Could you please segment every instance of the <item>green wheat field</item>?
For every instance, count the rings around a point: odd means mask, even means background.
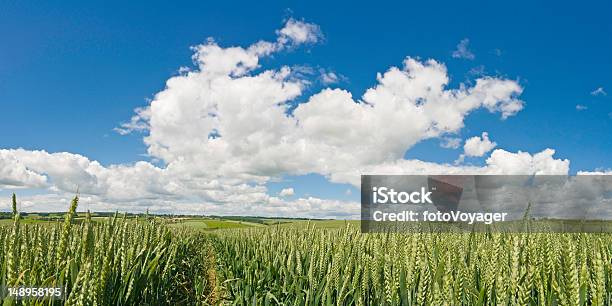
[[[610,305],[612,300],[612,234],[492,233],[465,233],[361,234],[358,222],[334,221],[309,221],[253,218],[183,218],[155,216],[76,214],[78,200],[75,196],[67,213],[23,216],[16,212],[0,223],[0,283],[1,287],[65,287],[65,299],[3,299],[3,305],[326,305]]]

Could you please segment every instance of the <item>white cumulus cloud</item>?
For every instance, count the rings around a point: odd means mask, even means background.
[[[310,43],[315,43],[321,40],[323,36],[318,25],[297,20],[290,18],[282,29],[278,30],[277,33],[279,35],[278,40],[279,42],[284,44],[289,43],[297,44]]]
[[[47,177],[30,169],[24,162],[12,154],[7,150],[0,150],[0,187],[42,187],[47,185]]]
[[[570,161],[566,159],[558,159],[554,157],[555,150],[551,149],[546,149],[540,152],[533,154],[520,151],[516,152],[510,152],[500,149],[495,149],[485,161],[486,165],[482,166],[459,165],[443,164],[412,159],[399,159],[394,161],[386,162],[366,167],[359,171],[355,170],[342,173],[338,173],[332,176],[332,181],[341,182],[349,182],[355,186],[359,186],[360,182],[359,174],[394,175],[503,175],[567,175],[569,172]]]
[[[466,140],[464,146],[464,155],[471,157],[481,157],[486,153],[490,151],[497,146],[497,143],[490,141],[489,137],[487,132],[483,132],[481,137],[478,136],[472,137]]]
[[[320,80],[323,85],[329,85],[338,83],[342,81],[346,81],[347,78],[343,75],[336,73],[336,72],[320,68],[322,69],[319,69],[320,76]]]
[[[604,89],[603,87],[599,87],[597,88],[591,92],[591,95],[596,96],[602,95],[605,96],[607,95],[607,93]]]
[[[269,194],[265,184],[286,175],[321,174],[332,182],[358,184],[363,173],[441,174],[458,173],[567,174],[570,161],[553,158],[554,150],[546,150],[535,154],[494,150],[483,167],[439,164],[404,158],[405,152],[424,139],[448,137],[463,129],[466,116],[481,107],[506,119],[522,110],[524,102],[518,98],[524,89],[514,80],[483,76],[470,85],[449,86],[449,76],[445,65],[433,59],[421,60],[410,57],[378,74],[371,87],[358,97],[343,88],[324,89],[309,96],[302,96],[309,81],[296,76],[288,66],[272,69],[261,68],[261,58],[297,45],[318,42],[323,38],[318,26],[290,18],[272,42],[259,41],[249,46],[222,47],[212,40],[194,47],[194,67],[168,79],[165,88],[156,94],[148,104],[136,109],[133,117],[116,130],[122,134],[137,131],[143,132],[148,155],[163,162],[163,167],[142,161],[131,164],[105,166],[84,156],[65,152],[52,153],[19,149],[0,150],[0,186],[46,188],[53,196],[35,198],[44,205],[79,188],[85,202],[99,208],[139,211],[146,207],[158,212],[170,212],[327,217],[353,217],[359,215],[359,205],[355,203],[314,198],[302,198],[290,201]],[[482,155],[494,148],[484,133],[477,152]],[[299,97],[302,102],[290,112],[290,102]]]
[[[466,38],[461,40],[458,44],[456,48],[457,49],[453,51],[452,56],[454,58],[458,58],[471,60],[475,59],[475,56],[469,48],[469,40],[470,39]]]
[[[452,149],[456,149],[460,147],[462,139],[457,137],[445,137],[441,139],[440,146],[443,148]]]
[[[293,188],[284,188],[279,192],[279,196],[284,197],[293,196],[295,193]]]

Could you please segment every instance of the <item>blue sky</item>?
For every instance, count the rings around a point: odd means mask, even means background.
[[[476,110],[465,118],[465,127],[456,134],[463,139],[479,135],[485,130],[503,150],[537,152],[547,148],[556,149],[555,157],[571,160],[570,172],[611,168],[612,136],[612,95],[590,94],[598,88],[611,92],[612,23],[609,18],[612,4],[604,1],[575,4],[518,2],[421,2],[361,5],[310,1],[306,2],[264,3],[252,2],[226,4],[199,1],[175,3],[155,1],[145,3],[54,1],[43,3],[12,1],[3,4],[0,14],[0,104],[4,115],[0,123],[0,148],[44,149],[49,152],[69,152],[83,155],[106,166],[148,160],[142,134],[120,135],[112,130],[133,115],[134,109],[145,105],[182,66],[192,66],[190,47],[204,42],[211,36],[221,46],[247,46],[260,39],[275,40],[274,30],[283,26],[283,21],[290,17],[318,24],[325,38],[322,42],[262,59],[260,63],[268,68],[301,65],[333,71],[346,77],[335,85],[350,91],[356,99],[376,83],[376,74],[401,63],[405,57],[432,58],[446,65],[451,80],[449,87],[473,83],[479,72],[516,81],[525,89],[520,96],[526,107],[516,115],[505,120],[483,109]],[[282,188],[299,185],[294,198],[310,195],[334,199],[357,199],[359,193],[349,184],[330,185],[322,175],[298,176],[287,174],[284,181],[267,184],[270,194],[278,193]],[[464,148],[441,149],[439,138],[423,140],[406,152],[405,157],[440,163],[453,163]],[[460,41],[467,38],[475,59],[455,58],[451,55]],[[314,84],[295,100],[302,103],[311,94],[321,90],[321,84]],[[465,159],[468,164],[483,165],[486,157]],[[578,111],[577,104],[587,108]]]

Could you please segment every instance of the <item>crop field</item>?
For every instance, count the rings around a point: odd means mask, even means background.
[[[222,229],[237,228],[243,228],[253,226],[259,226],[259,224],[254,224],[246,222],[242,222],[229,220],[200,219],[189,219],[191,220],[186,220],[175,223],[169,224],[170,227],[177,228],[193,229],[210,230]]]
[[[28,222],[16,213],[10,223],[0,224],[0,285],[4,287],[63,287],[63,299],[45,299],[32,297],[23,300],[5,299],[2,305],[212,305],[225,304],[248,305],[610,305],[612,297],[612,234],[490,233],[465,233],[361,234],[357,222],[333,221],[284,221],[274,225],[255,222],[215,219],[191,219],[179,221],[150,216],[132,217],[117,214],[95,221],[88,215],[76,217],[77,197],[61,222]]]

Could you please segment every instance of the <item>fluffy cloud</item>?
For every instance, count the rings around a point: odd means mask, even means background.
[[[278,40],[279,43],[284,44],[291,43],[296,44],[311,43],[315,43],[322,39],[323,36],[320,30],[318,25],[310,23],[306,23],[302,21],[298,21],[292,18],[290,18],[282,29],[278,30],[277,33],[279,35]]]
[[[499,149],[493,151],[491,155],[486,161],[487,165],[485,168],[485,174],[502,174],[515,175],[524,174],[547,175],[568,175],[570,162],[566,159],[554,159],[555,150],[551,149],[546,149],[533,155],[526,152],[518,151],[516,154]]]
[[[612,175],[612,169],[597,169],[599,170],[591,171],[578,171],[577,175]]]
[[[122,135],[137,130],[145,133],[144,140],[149,155],[163,162],[163,168],[143,161],[132,164],[104,166],[81,155],[17,149],[0,151],[0,185],[46,188],[58,194],[70,194],[78,190],[96,207],[114,208],[120,205],[123,210],[137,210],[145,206],[156,212],[228,213],[235,214],[342,217],[359,215],[357,203],[310,198],[286,201],[268,194],[265,183],[285,175],[322,174],[332,182],[358,184],[361,173],[398,173],[409,174],[478,173],[567,174],[569,161],[553,159],[554,150],[548,150],[535,154],[494,150],[484,167],[456,166],[403,159],[406,151],[422,140],[454,134],[463,128],[465,116],[482,107],[504,119],[518,113],[524,105],[518,97],[523,91],[516,81],[484,76],[476,80],[473,86],[461,85],[457,88],[448,88],[449,78],[445,65],[432,59],[423,60],[407,57],[399,67],[392,67],[377,75],[376,83],[357,99],[344,89],[324,89],[308,97],[300,97],[305,102],[292,109],[289,104],[302,94],[309,81],[298,77],[286,66],[273,70],[260,69],[260,59],[274,53],[303,44],[314,43],[323,39],[318,26],[290,18],[273,42],[259,41],[248,47],[221,47],[212,39],[193,48],[195,69],[181,69],[181,74],[167,80],[165,89],[156,94],[149,104],[136,110],[134,116],[116,130]]]
[[[503,174],[508,175],[568,175],[570,162],[566,159],[558,159],[554,158],[555,151],[552,149],[547,149],[535,154],[519,151],[515,153],[506,151],[501,149],[495,149],[486,160],[485,166],[454,165],[448,164],[442,164],[411,159],[410,160],[402,159],[370,166],[357,170],[334,174],[330,180],[334,182],[347,182],[359,187],[361,174],[392,175],[499,175]]]
[[[303,81],[290,78],[290,68],[284,67],[277,70],[265,70],[255,74],[247,73],[256,67],[259,59],[250,52],[253,46],[245,49],[238,47],[222,48],[212,42],[196,47],[195,61],[199,69],[168,79],[166,88],[157,94],[148,107],[137,109],[137,116],[140,120],[132,120],[121,128],[148,126],[148,134],[145,138],[149,154],[164,161],[169,167],[189,169],[193,176],[216,176],[263,182],[272,177],[289,174],[319,173],[328,176],[341,172],[402,158],[407,149],[422,140],[458,131],[462,128],[465,116],[475,109],[483,107],[492,112],[499,112],[504,119],[522,109],[522,101],[516,98],[523,89],[514,81],[487,77],[479,78],[474,86],[455,89],[446,89],[449,80],[445,65],[432,60],[422,62],[410,57],[405,60],[402,68],[393,67],[377,76],[378,84],[367,90],[361,99],[354,99],[350,92],[340,89],[325,89],[311,96],[289,115],[287,103],[301,94],[305,85]]]
[[[464,152],[465,156],[474,157],[481,157],[486,153],[490,151],[497,146],[497,143],[490,141],[489,137],[487,132],[483,132],[481,137],[476,136],[471,138],[467,139],[464,145]]]
[[[172,194],[178,190],[172,188],[173,182],[169,181],[170,175],[166,174],[172,169],[160,169],[147,162],[138,162],[132,165],[116,165],[105,167],[83,156],[64,152],[60,153],[49,153],[45,151],[33,151],[18,149],[16,150],[0,150],[0,155],[4,156],[11,160],[15,160],[35,176],[42,178],[38,184],[34,184],[22,181],[23,185],[30,187],[50,187],[56,190],[75,193],[78,189],[82,194],[99,195],[109,200],[126,201]]]
[[[580,111],[588,109],[589,108],[585,105],[579,104],[576,105],[576,110]]]
[[[279,192],[279,196],[284,197],[293,196],[294,194],[295,193],[293,188],[284,188]]]
[[[0,187],[41,187],[46,185],[47,181],[47,177],[29,169],[22,161],[6,150],[0,150]]]
[[[591,95],[596,96],[602,95],[605,96],[607,95],[607,93],[604,89],[603,87],[599,87],[597,88],[591,92]]]
[[[469,48],[469,39],[466,38],[461,40],[458,44],[456,48],[457,49],[453,51],[452,56],[454,58],[458,58],[471,60],[475,59],[475,55],[473,54]]]
[[[460,139],[462,138],[454,137],[445,137],[441,139],[440,146],[443,148],[451,149],[455,149],[459,148],[462,140]]]
[[[334,84],[339,82],[341,78],[342,77],[338,76],[335,72],[328,71],[330,72],[324,71],[326,70],[321,70],[320,73],[320,79],[323,84],[326,85]]]
[[[222,205],[197,199],[191,199],[184,197],[170,200],[161,198],[145,199],[135,202],[125,202],[107,201],[101,197],[81,194],[79,202],[79,210],[106,211],[126,211],[143,213],[147,211],[164,214],[223,215],[245,215],[269,217],[290,217],[354,219],[359,218],[360,204],[356,202],[348,201],[330,200],[311,197],[289,200],[271,197],[265,201],[249,204],[237,202],[230,202]],[[31,212],[50,212],[65,211],[69,204],[70,199],[75,195],[71,193],[46,193],[34,195],[18,195],[18,203],[20,211]],[[0,211],[10,210],[10,201],[0,201]]]

